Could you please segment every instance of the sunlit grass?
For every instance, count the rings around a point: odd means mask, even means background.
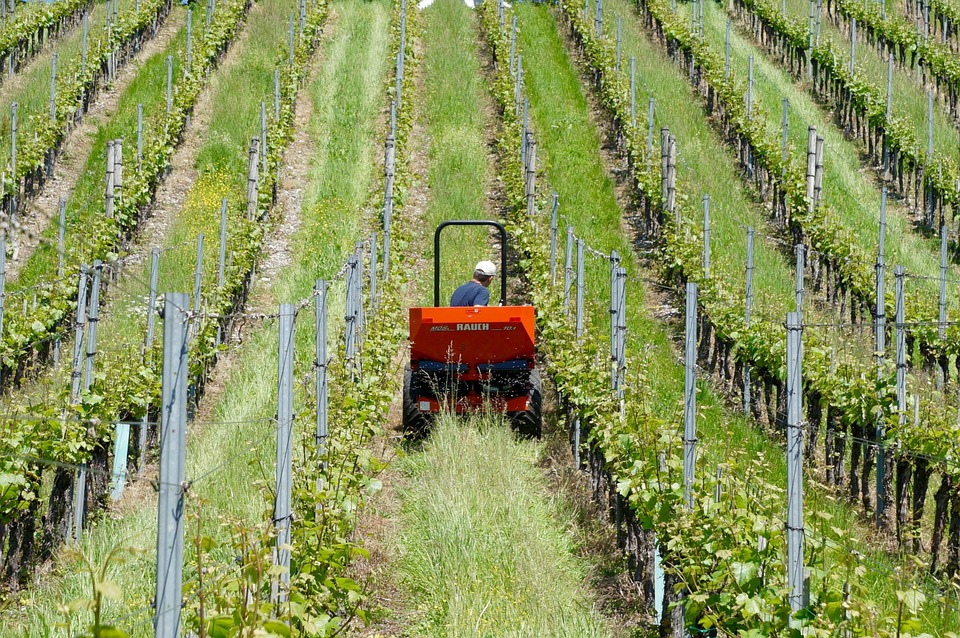
[[[492,187],[492,170],[486,145],[484,105],[489,103],[476,49],[476,33],[472,25],[472,13],[461,3],[444,0],[433,5],[423,14],[426,46],[423,63],[426,92],[423,107],[429,142],[429,169],[426,177],[431,197],[426,212],[426,227],[422,229],[428,248],[426,258],[433,259],[433,231],[440,222],[450,219],[488,219],[497,217],[488,204],[487,193]],[[474,266],[481,260],[492,260],[499,268],[500,260],[493,248],[486,228],[464,228],[450,227],[443,231],[441,250],[441,305],[446,305],[454,288],[472,277]],[[499,303],[499,272],[490,288],[490,305]],[[433,285],[422,287],[421,304],[433,305]],[[432,263],[427,267],[433,273]]]
[[[612,636],[582,585],[585,577],[582,566],[570,555],[574,549],[562,529],[560,504],[547,497],[545,478],[536,465],[542,443],[518,440],[503,421],[489,416],[461,419],[445,415],[437,420],[422,451],[405,457],[398,465],[405,478],[401,499],[399,551],[399,580],[416,603],[416,621],[410,632],[417,636],[589,637]]]

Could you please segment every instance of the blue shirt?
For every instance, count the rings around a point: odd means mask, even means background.
[[[454,307],[459,306],[484,306],[488,305],[489,299],[489,290],[477,282],[472,280],[463,284],[456,289],[451,297],[450,306]]]

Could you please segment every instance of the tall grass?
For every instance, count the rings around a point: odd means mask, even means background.
[[[545,480],[536,464],[542,444],[531,441],[518,441],[506,425],[493,417],[474,417],[467,422],[447,415],[438,419],[422,451],[400,460],[400,468],[407,476],[400,497],[402,501],[400,551],[401,580],[422,616],[409,631],[415,636],[590,637],[611,635],[581,585],[585,574],[571,556],[572,547],[559,524],[559,504],[547,498]]]
[[[471,12],[461,3],[445,1],[435,3],[424,14],[425,47],[423,64],[426,90],[422,111],[429,137],[427,184],[430,194],[423,233],[428,239],[427,259],[433,259],[433,231],[440,222],[450,219],[484,219],[497,218],[488,201],[488,192],[494,187],[489,153],[486,147],[485,108],[490,108],[476,49],[476,33],[472,26]],[[491,246],[487,228],[452,228],[444,230],[441,248],[441,305],[447,304],[454,288],[472,277],[474,267],[479,260],[491,260],[499,266],[499,257]],[[490,305],[498,304],[500,272],[490,287]],[[432,285],[422,287],[421,304],[433,305]]]
[[[623,255],[632,255],[632,247],[624,232],[611,181],[601,159],[599,133],[591,120],[588,104],[575,69],[564,48],[563,40],[549,9],[524,3],[514,8],[520,17],[520,42],[525,55],[526,85],[541,152],[545,160],[547,177],[558,189],[567,216],[587,242],[604,250],[617,249]],[[719,462],[764,460],[769,469],[768,481],[786,486],[786,467],[784,450],[738,413],[730,412],[708,382],[701,380],[698,385],[698,474],[714,472]],[[645,368],[644,383],[651,410],[679,424],[684,372],[671,341],[673,329],[653,317],[643,285],[627,283],[628,362],[642,361]],[[895,611],[897,603],[891,582],[896,564],[882,551],[870,546],[871,531],[859,523],[856,512],[823,491],[810,489],[805,494],[805,508],[838,529],[857,530],[856,549],[869,557],[871,568],[862,580],[879,606]],[[603,298],[609,285],[605,269],[587,282],[591,296]],[[594,307],[591,318],[597,331],[606,329],[606,309]],[[941,627],[948,623],[936,610],[928,610],[929,627]],[[829,551],[817,557],[826,561],[826,570],[841,557]],[[650,278],[651,274],[628,260],[628,272]],[[634,18],[624,13],[625,26]]]
[[[305,189],[310,195],[304,208],[304,222],[292,237],[292,244],[303,249],[293,252],[294,261],[263,292],[285,300],[308,294],[314,276],[328,276],[338,268],[356,237],[353,226],[340,223],[344,216],[359,217],[372,182],[378,143],[375,137],[377,112],[382,102],[391,4],[383,0],[342,0],[334,5],[335,24],[321,54],[322,69],[315,81],[304,88],[301,98],[314,101],[314,115],[308,129],[314,148],[326,150],[313,156]],[[223,380],[224,389],[202,412],[217,423],[194,423],[188,433],[186,476],[197,481],[189,507],[193,510],[201,500],[206,535],[221,535],[220,522],[231,519],[259,521],[268,505],[262,487],[264,480],[269,482],[274,455],[271,419],[276,409],[276,385],[277,355],[276,323],[268,323],[252,329]],[[110,574],[123,590],[124,600],[109,607],[107,616],[137,637],[152,636],[149,611],[143,608],[153,596],[156,513],[153,493],[149,490],[134,502],[123,503],[117,512],[104,518],[85,535],[82,550],[97,561],[118,545],[142,548],[145,552]],[[44,635],[42,627],[62,617],[57,606],[89,594],[89,584],[70,561],[59,559],[55,575],[24,594],[19,609],[6,609],[0,619],[0,636]],[[312,333],[298,331],[297,351],[311,351]],[[318,177],[335,174],[336,180]]]

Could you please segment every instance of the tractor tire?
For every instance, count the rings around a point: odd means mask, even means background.
[[[542,413],[543,393],[542,382],[539,371],[535,369],[530,372],[529,383],[529,402],[528,409],[523,412],[510,413],[512,425],[519,435],[525,438],[540,438],[542,433]]]
[[[412,372],[410,366],[406,365],[404,372],[402,402],[402,429],[407,438],[416,439],[424,437],[427,431],[428,420],[419,409],[415,402],[412,385]]]

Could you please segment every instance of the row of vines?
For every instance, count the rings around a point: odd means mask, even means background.
[[[403,97],[396,112],[395,147],[396,151],[395,200],[390,249],[396,261],[378,288],[376,310],[367,315],[356,360],[362,361],[362,374],[345,357],[342,337],[332,341],[341,344],[326,368],[331,389],[327,417],[334,426],[323,447],[316,448],[311,426],[316,420],[316,396],[306,396],[308,409],[296,416],[302,439],[298,446],[307,452],[296,457],[294,469],[294,498],[296,506],[291,543],[293,549],[287,602],[272,605],[269,578],[237,588],[235,597],[215,593],[231,591],[233,584],[243,580],[243,574],[269,572],[275,535],[273,511],[266,512],[262,526],[235,529],[231,540],[221,545],[206,545],[191,558],[190,568],[197,572],[216,560],[217,552],[239,553],[243,560],[200,584],[191,585],[185,593],[192,601],[187,607],[186,625],[202,636],[241,627],[260,628],[290,636],[336,635],[344,631],[354,618],[364,621],[368,618],[363,589],[347,572],[351,564],[366,552],[354,532],[358,514],[379,488],[378,475],[384,465],[370,450],[372,440],[381,434],[389,407],[397,393],[396,352],[405,336],[403,299],[407,282],[404,274],[413,261],[406,250],[414,230],[404,212],[405,195],[412,182],[408,146],[416,101],[412,99],[417,59],[413,48],[420,26],[412,13],[401,24],[406,4],[397,0],[391,27],[390,60],[397,60],[402,42],[405,70],[401,90]],[[384,194],[382,184],[370,196],[370,209],[381,211]],[[382,220],[378,215],[365,221],[370,231],[381,227]],[[307,377],[317,372],[319,361],[301,371]],[[203,590],[213,603],[204,608]],[[392,77],[388,97],[396,98]],[[372,307],[369,288],[366,307]]]
[[[549,268],[549,231],[540,217],[528,218],[518,157],[521,125],[514,109],[514,80],[509,71],[510,38],[501,31],[496,7],[481,7],[481,25],[498,65],[494,93],[503,118],[499,157],[507,189],[510,229],[522,255],[521,263],[533,302],[539,308],[540,348],[568,417],[581,419],[589,432],[589,459],[595,492],[606,500],[626,528],[623,538],[635,575],[652,601],[655,554],[659,552],[668,578],[667,603],[683,598],[685,604],[664,615],[661,632],[684,626],[701,630],[722,627],[725,633],[748,635],[834,635],[845,630],[854,635],[889,636],[922,629],[913,614],[922,594],[908,586],[899,594],[911,600],[898,617],[881,614],[849,575],[864,569],[847,553],[847,572],[810,565],[817,585],[801,618],[792,618],[784,592],[786,555],[781,489],[765,480],[763,463],[727,469],[721,477],[699,478],[693,508],[685,508],[682,481],[682,423],[652,411],[644,394],[645,363],[641,362],[627,375],[631,382],[622,411],[611,393],[607,371],[593,363],[606,346],[590,336],[578,343],[572,323],[563,317],[562,291],[552,284]],[[572,1],[562,3],[562,10],[594,75],[601,102],[616,124],[641,209],[646,208],[658,220],[657,240],[665,252],[663,277],[669,281],[699,281],[704,287],[700,302],[714,328],[715,348],[733,349],[723,322],[737,304],[708,279],[702,281],[700,240],[692,228],[676,227],[660,201],[659,172],[646,170],[645,128],[631,126],[629,93],[617,69],[613,42],[593,36],[593,24],[584,20],[582,4]],[[751,345],[761,351],[754,361],[768,363],[765,383],[780,384],[780,367],[773,364],[785,355],[783,330],[769,325],[755,341],[739,341],[735,356],[749,361]],[[836,541],[807,539],[814,556]],[[737,337],[750,333],[739,318]],[[671,34],[682,32],[677,20],[669,24]]]
[[[39,191],[47,176],[48,159],[60,149],[71,129],[90,106],[96,89],[108,78],[112,55],[118,54],[121,61],[132,57],[144,41],[153,37],[170,10],[172,2],[168,0],[143,0],[139,12],[132,9],[120,15],[108,38],[92,41],[86,65],[78,58],[58,75],[54,118],[45,118],[36,124],[34,135],[19,145],[16,172],[8,165],[3,177],[3,210],[12,211],[14,205],[23,206],[25,199]],[[69,255],[64,272],[77,273],[81,259],[109,259],[121,237],[135,226],[138,212],[153,194],[150,188],[160,171],[150,169],[147,154],[148,149],[155,157],[154,162],[161,161],[172,152],[171,142],[179,139],[183,115],[190,107],[214,59],[209,57],[210,53],[217,54],[229,42],[231,3],[224,3],[215,25],[204,37],[204,53],[195,57],[189,80],[177,85],[176,110],[157,119],[155,129],[162,133],[145,141],[143,179],[134,176],[120,204],[120,213],[113,219],[106,219],[89,231],[90,251],[87,255]],[[0,337],[0,371],[5,382],[18,378],[25,371],[24,364],[33,357],[44,357],[50,354],[56,335],[64,328],[63,323],[74,308],[75,281],[56,279],[56,262],[46,266],[47,275],[36,290],[37,302],[30,312],[6,318],[3,333]]]
[[[896,524],[901,539],[922,520],[931,473],[943,476],[936,498],[935,524],[930,539],[933,571],[937,571],[944,533],[960,510],[952,505],[959,468],[951,459],[956,458],[956,413],[938,390],[917,371],[915,392],[919,394],[923,421],[901,420],[895,405],[895,374],[889,366],[878,376],[863,374],[863,367],[832,364],[827,330],[812,326],[805,329],[805,403],[813,443],[822,422],[827,428],[825,456],[828,464],[836,468],[831,477],[837,485],[843,477],[844,449],[834,442],[850,439],[852,451],[848,468],[851,496],[869,502],[869,488],[876,443],[889,448],[896,459],[886,477],[897,475]],[[785,166],[774,140],[765,132],[764,123],[746,117],[742,87],[733,76],[725,78],[723,61],[687,29],[662,1],[650,0],[640,5],[645,20],[681,66],[694,70],[696,90],[707,99],[708,112],[715,117],[722,133],[752,151],[748,155],[759,190],[776,201],[790,203],[788,210],[773,219],[796,241],[802,241],[824,261],[827,272],[842,264],[857,272],[862,285],[852,292],[866,317],[872,293],[866,262],[855,257],[858,249],[827,204],[821,203],[810,214],[804,191],[802,169],[795,164]],[[701,281],[701,305],[714,327],[714,348],[720,352],[710,360],[724,362],[719,373],[736,383],[742,376],[742,366],[749,365],[762,379],[761,389],[768,402],[766,421],[781,424],[784,409],[782,372],[786,356],[782,333],[775,325],[746,324],[741,303],[726,290],[723,281],[702,280],[702,237],[698,229],[671,229],[671,220],[665,220],[665,233],[672,236],[665,249],[669,275]],[[920,349],[929,368],[946,364],[944,350],[931,323],[908,328],[908,347]],[[637,183],[652,201],[643,205],[649,210],[659,199],[659,174],[637,175]],[[917,294],[907,295],[908,322],[922,322],[923,312],[916,309],[925,298]],[[952,532],[947,542],[949,573],[956,570],[960,537]],[[633,165],[645,166],[643,139],[637,136],[635,148],[626,134],[628,148],[633,148]],[[607,97],[610,108],[629,108],[629,95]],[[885,420],[886,439],[878,442],[874,435],[879,414]],[[731,372],[727,366],[731,355],[737,367]],[[834,241],[825,241],[824,230],[828,237],[832,228]],[[843,289],[847,283],[842,279],[835,285]],[[617,83],[612,74],[607,81]]]
[[[47,401],[18,407],[26,418],[11,415],[3,422],[4,478],[0,527],[8,540],[3,560],[5,572],[24,580],[36,559],[46,557],[66,538],[71,522],[69,498],[74,486],[73,465],[88,464],[93,470],[84,495],[87,511],[94,511],[104,503],[109,474],[109,450],[116,421],[157,421],[160,391],[160,345],[140,358],[123,357],[104,361],[99,367],[89,391],[84,392],[77,403],[70,403],[70,387],[59,387]],[[156,134],[144,140],[143,162],[131,174],[112,219],[102,215],[87,230],[88,245],[98,247],[93,257],[109,260],[118,242],[148,213],[151,200],[182,137],[187,118],[212,70],[241,28],[251,3],[247,0],[222,3],[193,60],[194,65],[177,87],[172,110],[153,130]],[[225,312],[242,302],[266,227],[265,215],[247,222],[245,207],[229,238],[234,256],[222,288],[208,295],[209,309]],[[270,121],[268,135],[274,152],[268,159],[268,172],[263,176],[259,211],[269,210],[280,163],[279,151],[291,135],[291,103],[299,81],[296,68],[288,68],[282,76],[281,97],[284,103],[280,119]],[[75,310],[75,282],[72,278],[51,284],[34,313],[47,312],[50,332],[64,331]],[[196,328],[191,352],[193,385],[200,389],[218,350],[216,337],[219,326],[216,319],[203,319]],[[312,14],[305,42],[314,42],[325,17],[322,3]],[[40,500],[40,487],[52,471],[52,489],[45,505]]]

